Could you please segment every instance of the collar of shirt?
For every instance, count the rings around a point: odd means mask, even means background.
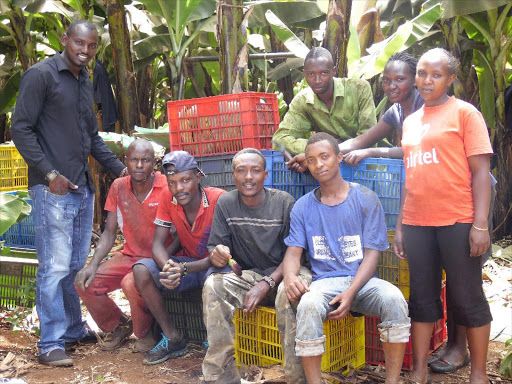
[[[167,183],[165,178],[160,177],[161,173],[157,171],[152,173],[154,177],[152,187],[150,191],[142,203],[144,203],[147,199],[153,192],[156,189],[167,188]],[[127,188],[133,192],[131,178],[129,175],[124,177],[124,180],[125,178],[127,184]]]
[[[202,204],[201,204],[194,220],[193,224],[190,226],[187,219],[182,206],[180,206],[174,196],[173,197],[172,203],[177,206],[177,210],[178,216],[183,222],[187,226],[191,228],[190,232],[193,232],[197,221],[204,212],[204,211],[210,204],[206,192],[200,184],[200,188],[202,197]]]
[[[59,72],[65,70],[71,72],[61,53],[58,52],[53,56],[54,58]],[[89,76],[88,75],[87,71],[85,68],[81,68],[80,73],[80,77],[82,77],[85,75]]]
[[[318,96],[309,88],[309,91],[305,99],[307,104],[313,104],[314,108],[322,110],[327,113],[331,113],[330,112],[324,102],[320,100]],[[333,78],[334,83],[333,98],[333,104],[331,109],[332,111],[336,102],[337,98],[341,98],[345,96],[345,86],[343,82],[343,79],[339,78]]]

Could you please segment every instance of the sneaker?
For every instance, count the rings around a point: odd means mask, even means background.
[[[49,352],[38,356],[39,363],[52,366],[72,366],[73,362],[72,358],[67,355],[64,350],[60,349],[54,349]]]
[[[124,318],[123,322],[117,326],[117,327],[112,333],[107,333],[103,340],[101,344],[102,348],[108,350],[114,350],[120,347],[128,337],[132,334],[133,328],[131,319],[127,318]]]
[[[178,341],[173,341],[166,337],[162,332],[162,338],[158,344],[144,356],[143,364],[150,365],[158,364],[167,360],[172,357],[177,357],[182,356],[186,353],[187,349],[185,340],[183,338]]]

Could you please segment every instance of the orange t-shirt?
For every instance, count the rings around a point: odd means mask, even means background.
[[[472,176],[467,157],[475,155],[493,153],[487,129],[481,113],[472,105],[452,96],[446,103],[435,107],[423,107],[404,120],[402,144],[406,174],[405,186],[407,193],[403,210],[403,223],[418,226],[441,226],[452,225],[457,222],[466,223],[473,223],[474,209],[471,182]]]

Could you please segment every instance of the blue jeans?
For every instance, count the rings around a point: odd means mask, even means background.
[[[323,329],[323,323],[327,318],[328,314],[336,308],[328,304],[336,295],[346,290],[353,280],[353,276],[320,279],[312,282],[308,291],[302,296],[298,305],[296,318],[297,318],[296,344],[295,351],[297,356],[318,356],[325,352]],[[410,321],[407,304],[400,290],[389,282],[373,277],[359,290],[351,304],[350,311],[372,316],[381,316],[381,322],[378,326],[381,341],[395,343],[406,343],[409,339]]]
[[[36,243],[37,255],[39,263],[36,282],[36,307],[40,323],[40,339],[38,345],[40,355],[45,354],[55,349],[65,349],[65,342],[71,342],[82,339],[86,333],[81,314],[80,299],[73,285],[76,274],[84,266],[89,252],[92,227],[94,204],[94,196],[88,186],[79,187],[79,191],[60,196],[52,194],[46,185],[37,185],[30,188],[30,195],[34,205]]]

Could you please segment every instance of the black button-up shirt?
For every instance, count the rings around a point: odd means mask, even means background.
[[[57,53],[52,57],[35,64],[26,71],[22,77],[15,110],[12,117],[11,136],[18,150],[28,164],[28,176],[29,186],[40,184],[49,185],[44,176],[54,168],[79,187],[88,184],[93,192],[94,188],[87,159],[91,155],[110,171],[118,175],[125,167],[108,148],[98,133],[97,121],[93,108],[93,89],[87,70],[82,68],[77,79],[69,69],[61,54]]]

